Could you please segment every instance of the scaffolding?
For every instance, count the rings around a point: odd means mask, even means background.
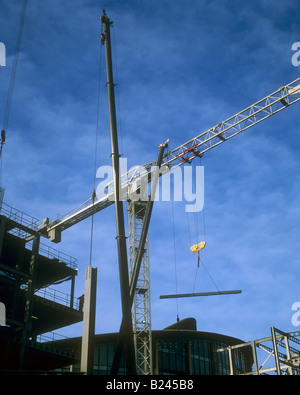
[[[269,375],[273,374],[278,375],[300,375],[300,332],[295,332],[285,333],[274,327],[271,327],[271,336],[256,340],[240,344],[218,349],[216,353],[228,353],[229,369],[231,375],[235,375],[240,374],[236,368],[238,364],[234,350],[250,346],[252,351],[253,361],[252,369],[241,374],[246,375]]]

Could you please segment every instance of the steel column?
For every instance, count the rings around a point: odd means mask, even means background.
[[[97,268],[92,268],[92,266],[88,266],[86,269],[85,284],[84,304],[83,323],[82,349],[81,352],[81,371],[87,374],[92,374],[93,370],[94,344],[95,327],[96,309],[96,301],[97,279]]]
[[[35,287],[38,258],[40,240],[40,236],[37,232],[33,238],[32,251],[29,270],[29,275],[26,296],[24,318],[24,324],[23,331],[21,339],[20,356],[20,368],[21,370],[25,368],[26,364],[25,358],[27,346],[28,346],[29,335],[32,334],[32,322],[33,302]]]

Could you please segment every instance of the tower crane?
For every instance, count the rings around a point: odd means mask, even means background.
[[[40,226],[40,233],[55,243],[60,242],[62,232],[94,214],[103,210],[113,204],[117,205],[118,200],[129,202],[129,263],[131,278],[125,279],[127,292],[129,284],[130,295],[129,300],[134,303],[133,320],[133,331],[135,335],[135,356],[136,372],[140,374],[151,374],[151,357],[151,335],[149,265],[148,242],[143,231],[144,221],[147,210],[147,202],[130,200],[130,196],[138,189],[143,181],[150,183],[157,175],[157,160],[133,168],[124,174],[118,176],[119,164],[119,153],[115,151],[112,156],[115,179],[98,190],[80,206],[65,216],[53,219],[46,218]],[[298,78],[222,122],[197,135],[193,138],[176,148],[161,156],[158,176],[170,172],[179,166],[190,164],[195,158],[201,158],[206,152],[279,112],[300,100],[300,78]],[[106,64],[108,80],[107,84],[109,101],[111,132],[115,129],[113,139],[117,137],[116,133],[114,99],[113,93],[114,89],[110,50],[110,28],[111,22],[104,11],[101,20],[104,27],[104,34],[101,39],[106,49]],[[142,253],[139,249],[139,241],[143,233],[144,237],[144,245]],[[137,260],[136,254],[142,259],[140,269],[136,270],[135,264]],[[125,239],[123,234],[117,236],[117,240]],[[127,317],[123,317],[128,325],[128,310],[126,311]],[[133,273],[135,273],[135,280],[133,281]],[[122,249],[124,255],[124,243]]]

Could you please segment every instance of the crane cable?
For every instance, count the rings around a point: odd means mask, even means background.
[[[14,55],[14,59],[11,73],[9,86],[5,109],[4,114],[2,131],[1,132],[1,138],[0,157],[2,160],[2,154],[3,144],[5,143],[9,117],[10,113],[12,98],[14,87],[19,56],[22,36],[25,17],[26,10],[27,6],[27,0],[23,0],[23,5],[21,13],[18,32],[17,37],[15,50]]]
[[[102,60],[102,45],[100,45],[99,67],[98,76],[98,83],[97,106],[97,115],[96,119],[95,140],[94,165],[93,179],[93,183],[92,202],[94,204],[96,197],[96,177],[97,161],[98,145],[99,123],[100,104],[101,82]],[[94,211],[92,212],[91,225],[90,250],[90,267],[92,264],[92,254],[93,246],[94,224]],[[101,33],[102,31],[102,26],[101,28]]]
[[[178,292],[178,288],[177,269],[176,248],[176,243],[175,224],[174,206],[174,202],[172,198],[171,200],[171,204],[172,222],[172,226],[173,246],[173,251],[174,257],[173,255],[174,263],[174,269],[175,285],[176,295]],[[177,298],[176,300],[176,319],[178,323],[179,321],[179,303]],[[169,146],[167,148],[167,158],[170,155]]]
[[[176,249],[176,244],[175,225],[174,207],[174,203],[172,198],[171,204],[172,210],[172,216],[173,234],[173,240],[174,258],[174,268],[175,280],[175,284],[176,294],[178,293],[178,289],[177,270]],[[177,298],[176,300],[177,319],[177,322],[179,322],[179,303]]]
[[[197,276],[199,271],[200,265],[201,264],[210,279],[218,291],[220,291],[217,285],[209,272],[203,262],[203,259],[200,258],[200,251],[198,251],[197,255],[198,259],[197,266],[195,274],[192,293],[194,293],[196,284]],[[200,238],[199,223],[199,213],[197,216],[197,212],[194,212],[194,216],[195,230],[196,238],[199,242]],[[206,228],[205,213],[205,209],[204,206],[202,210],[203,232],[203,237],[206,243]],[[187,220],[188,228],[189,242],[192,246],[190,225],[188,211],[187,214]],[[201,164],[201,157],[200,159],[200,166]]]

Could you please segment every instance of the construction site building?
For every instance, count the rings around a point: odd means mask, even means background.
[[[42,341],[48,339],[55,339],[54,331],[79,322],[83,320],[83,313],[79,298],[74,298],[75,278],[77,274],[77,265],[75,259],[41,243],[38,226],[38,220],[6,204],[2,203],[0,214],[0,301],[2,308],[2,315],[0,329],[0,372],[43,371],[54,369],[62,364],[72,364],[77,358],[71,349],[57,349],[48,342]],[[63,282],[64,292],[58,289]]]

